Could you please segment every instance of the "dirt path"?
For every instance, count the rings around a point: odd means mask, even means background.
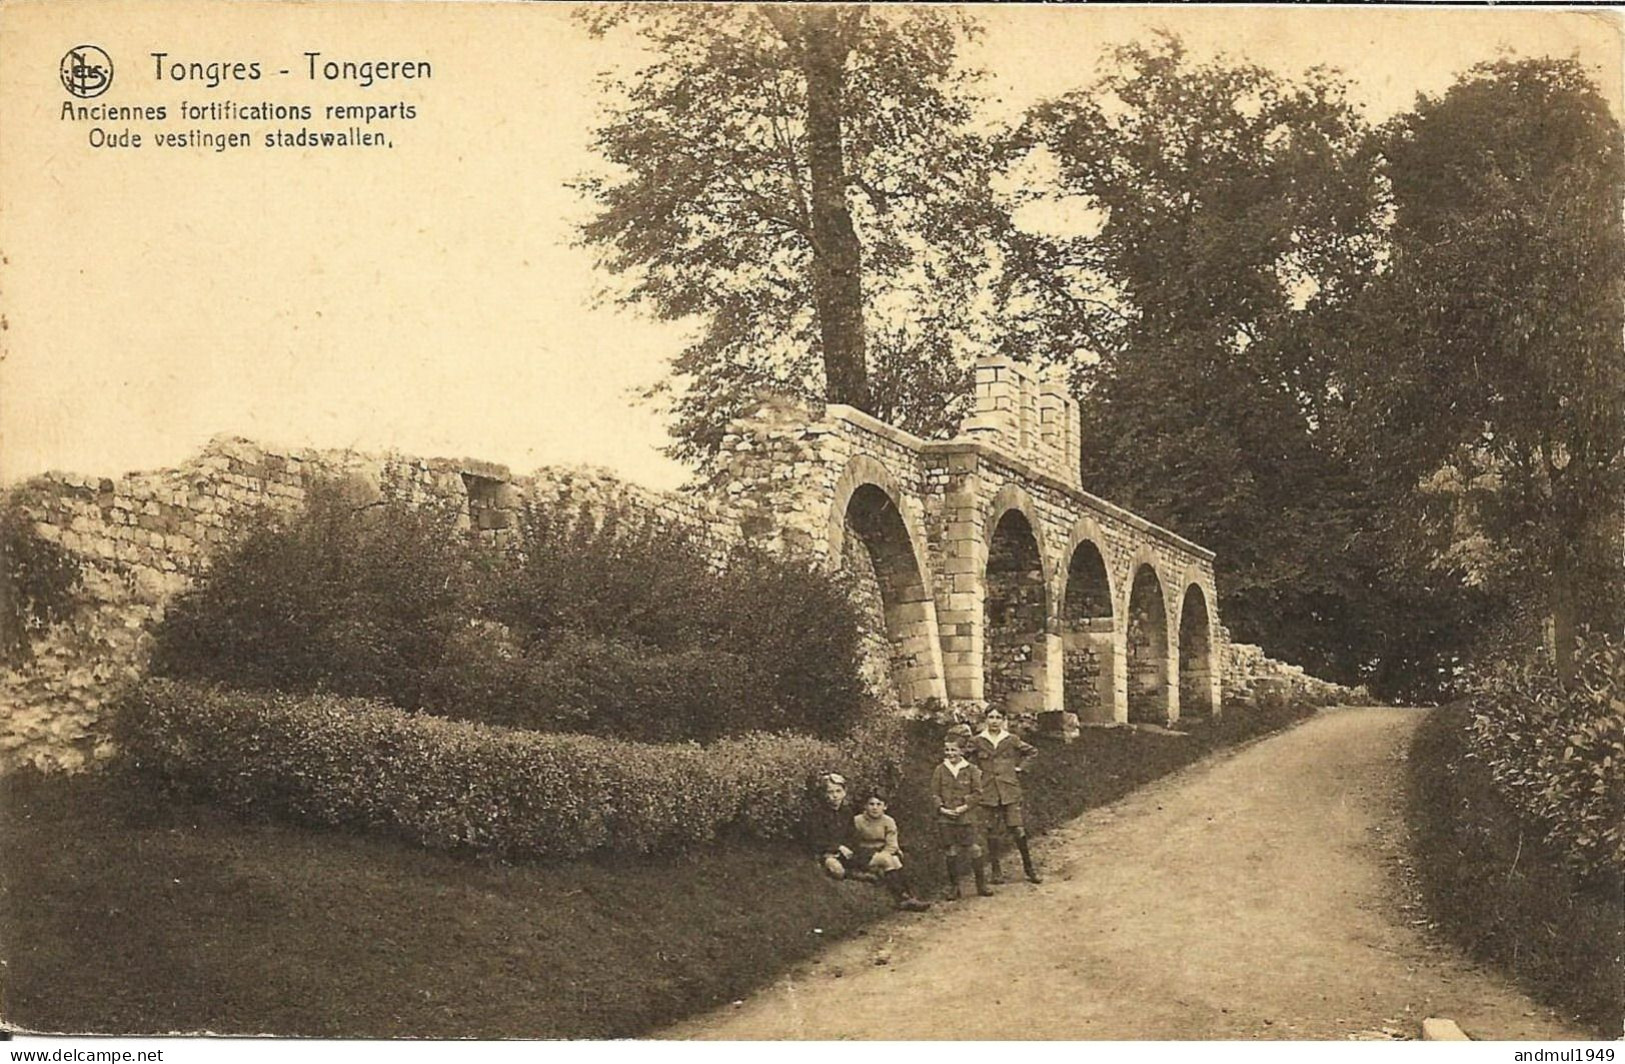
[[[1045,840],[1038,854],[1048,876],[1043,886],[1006,885],[994,899],[971,898],[916,917],[899,917],[825,953],[750,1000],[667,1030],[662,1037],[740,1039],[1248,1039],[1416,1038],[1424,1016],[1451,1016],[1475,1039],[1554,1039],[1587,1037],[1420,930],[1404,883],[1401,804],[1404,754],[1419,711],[1374,708],[1326,711],[1300,727],[1177,773],[1108,808],[1092,812]]]

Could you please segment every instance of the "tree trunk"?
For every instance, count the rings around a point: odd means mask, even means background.
[[[872,405],[868,388],[861,276],[861,249],[846,200],[847,176],[842,135],[844,68],[851,46],[841,23],[853,14],[842,8],[810,7],[801,12],[800,60],[807,87],[807,134],[813,259],[813,294],[823,351],[827,400],[869,410]]]

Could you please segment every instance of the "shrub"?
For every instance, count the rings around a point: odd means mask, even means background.
[[[1509,804],[1482,758],[1469,755],[1469,714],[1463,702],[1433,710],[1418,728],[1410,750],[1408,773],[1410,843],[1429,915],[1473,956],[1501,965],[1537,998],[1564,1009],[1590,1027],[1597,1037],[1619,1037],[1625,994],[1625,914],[1620,905],[1622,879],[1604,874],[1583,881],[1566,867],[1560,853]]]
[[[752,734],[710,744],[643,744],[575,734],[548,734],[447,720],[367,700],[236,691],[155,679],[139,686],[120,703],[115,732],[125,764],[136,773],[192,797],[211,799],[239,812],[294,819],[305,823],[387,831],[431,847],[512,856],[569,857],[596,851],[639,853],[682,848],[735,833],[771,840],[794,835],[806,810],[810,784],[819,772],[836,769],[885,787],[896,779],[900,746],[893,724],[877,723],[842,744],[805,736]]]
[[[445,668],[467,626],[475,556],[456,530],[454,515],[393,500],[362,501],[334,483],[314,486],[306,510],[292,519],[261,513],[216,560],[200,583],[174,600],[157,630],[152,670],[155,675],[230,683],[247,687],[384,697],[409,709],[425,705],[432,673]]]
[[[82,576],[78,561],[58,544],[42,538],[14,496],[0,504],[0,661],[11,662],[27,657],[30,637],[64,618],[73,607]]]
[[[715,565],[712,548],[631,508],[595,514],[527,508],[515,548],[501,554],[481,550],[457,532],[454,515],[392,501],[361,503],[331,485],[314,491],[307,512],[290,519],[263,517],[218,559],[198,585],[175,602],[157,632],[153,674],[282,691],[366,696],[467,721],[652,741],[701,740],[756,731],[796,731],[832,738],[849,732],[866,703],[858,666],[859,620],[842,587],[813,564],[741,549]]]
[[[783,719],[771,697],[760,696],[748,658],[722,647],[667,650],[597,637],[568,634],[528,663],[523,681],[525,700],[512,723],[522,727],[584,732],[650,742],[703,741],[760,728],[796,730],[794,720]]]
[[[1617,641],[1599,636],[1583,640],[1575,653],[1576,680],[1565,689],[1549,660],[1500,660],[1482,668],[1472,679],[1468,721],[1468,751],[1487,765],[1495,785],[1522,820],[1539,826],[1573,871],[1590,876],[1625,873],[1625,651]]]
[[[523,513],[520,545],[501,581],[493,612],[525,647],[530,666],[504,723],[551,728],[561,719],[586,732],[654,740],[689,738],[703,740],[755,730],[795,730],[831,738],[846,733],[861,715],[867,697],[859,676],[860,620],[843,585],[808,561],[736,547],[717,565],[714,548],[680,526],[666,525],[630,508],[568,514],[530,506]]]

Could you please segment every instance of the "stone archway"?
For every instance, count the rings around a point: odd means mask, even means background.
[[[1077,543],[1070,556],[1061,603],[1061,633],[1063,689],[1063,707],[1085,722],[1109,722],[1115,719],[1115,688],[1114,617],[1111,589],[1104,558],[1096,543],[1084,538]]]
[[[1207,596],[1198,584],[1192,583],[1187,587],[1181,603],[1179,630],[1179,708],[1181,717],[1206,718],[1216,714],[1214,645]]]
[[[1167,613],[1164,601],[1163,584],[1153,564],[1143,563],[1134,568],[1126,616],[1126,640],[1128,719],[1132,723],[1168,724],[1173,716],[1169,687],[1169,646]]]
[[[987,560],[984,572],[983,629],[983,698],[990,704],[999,705],[1009,713],[1036,714],[1053,707],[1048,706],[1048,605],[1043,562],[1036,530],[1024,510],[1013,506],[997,514],[987,546]]]
[[[897,501],[896,491],[883,483],[883,470],[850,469],[851,476],[836,499],[838,521],[833,521],[831,551],[838,565],[853,575],[858,604],[871,622],[868,655],[872,683],[895,693],[899,703],[908,707],[929,699],[946,700],[933,597],[915,543]]]

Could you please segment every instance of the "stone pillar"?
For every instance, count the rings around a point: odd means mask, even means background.
[[[1039,392],[1043,463],[1045,469],[1069,486],[1081,489],[1080,456],[1079,452],[1081,416],[1078,401],[1071,396],[1064,371],[1051,366],[1044,374]]]
[[[1223,708],[1224,675],[1229,657],[1229,631],[1221,624],[1215,623],[1210,626],[1209,637],[1210,641],[1209,680],[1211,690],[1210,701],[1213,716],[1217,718],[1221,715]]]
[[[936,574],[936,605],[946,691],[949,701],[982,701],[984,697],[984,630],[985,590],[982,577],[987,563],[987,548],[983,534],[983,514],[975,490],[977,455],[968,451],[947,456],[948,483],[943,496],[940,569]]]
[[[1210,651],[1209,685],[1210,689],[1210,705],[1212,709],[1212,717],[1217,718],[1222,714],[1222,669],[1220,665],[1223,653],[1220,647],[1215,644]]]
[[[1128,702],[1128,657],[1127,644],[1129,620],[1126,611],[1120,611],[1110,638],[1110,648],[1111,719],[1119,723],[1127,723],[1129,719]]]
[[[1018,406],[1018,423],[1019,433],[1014,445],[1019,455],[1039,458],[1041,447],[1041,419],[1038,396],[1033,378],[1022,364],[1012,364],[1011,369],[1014,374]]]
[[[1063,686],[1064,638],[1053,620],[1047,625],[1043,640],[1045,648],[1041,674],[1038,678],[1044,711],[1058,711],[1064,708]]]
[[[1167,638],[1168,652],[1165,662],[1166,675],[1164,680],[1167,693],[1167,721],[1171,725],[1178,721],[1180,714],[1180,667],[1181,647],[1178,629],[1170,624]]]

